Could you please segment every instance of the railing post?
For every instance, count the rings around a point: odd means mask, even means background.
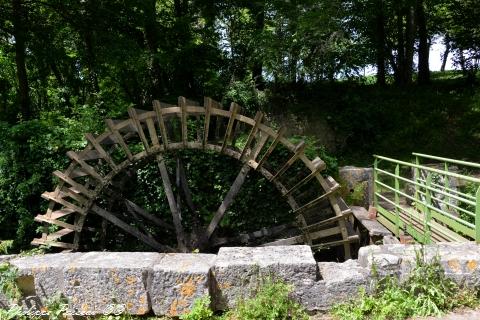
[[[431,207],[432,203],[431,190],[432,174],[428,173],[426,181],[425,198],[425,204],[424,225],[424,243],[427,244],[431,242],[431,237],[430,226],[429,224],[431,220]]]
[[[450,184],[449,177],[446,173],[444,176],[445,181],[444,184],[445,191],[444,189],[444,191],[448,193],[449,192]],[[450,197],[446,196],[445,197],[446,207],[447,211],[450,211],[450,205],[449,205],[451,200]],[[447,162],[445,162],[444,167],[445,172],[449,172],[449,167]]]
[[[376,157],[374,160],[374,173],[373,171],[374,179],[373,185],[374,193],[374,207],[378,209],[379,208],[378,203],[377,188],[378,174],[377,170],[378,166],[378,160]]]
[[[394,181],[395,187],[395,195],[394,193],[395,201],[395,212],[396,216],[395,227],[395,232],[396,236],[400,236],[400,222],[399,201],[399,196],[398,192],[400,188],[399,180],[398,178],[400,174],[400,167],[398,163],[395,168],[395,183]]]
[[[419,186],[418,186],[420,175],[420,171],[418,167],[415,167],[414,170],[414,180],[416,184],[415,185],[415,193],[414,197],[416,201],[416,205],[418,202],[420,197],[419,196]],[[417,166],[420,165],[420,161],[418,156],[416,156],[415,159],[415,163]]]
[[[476,197],[475,216],[475,237],[476,243],[480,243],[480,186],[479,186],[476,193]]]

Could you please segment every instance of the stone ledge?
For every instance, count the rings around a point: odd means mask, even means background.
[[[123,305],[129,314],[149,314],[177,316],[190,310],[195,300],[205,295],[210,295],[214,308],[221,310],[234,305],[237,299],[248,297],[257,288],[261,278],[269,276],[282,279],[293,285],[293,296],[309,311],[326,310],[336,303],[354,298],[360,287],[370,288],[372,281],[372,267],[375,263],[379,275],[394,275],[403,280],[415,264],[416,254],[422,247],[418,245],[387,244],[360,248],[358,260],[349,260],[343,263],[327,262],[316,263],[308,246],[222,248],[217,255],[207,254],[177,254],[114,252],[67,253],[41,255],[29,257],[13,257],[9,262],[18,269],[18,282],[28,298],[23,300],[24,304],[39,309],[45,304],[47,299],[61,293],[69,300],[69,311],[75,315],[101,314],[113,304]],[[476,287],[480,286],[480,247],[474,243],[443,243],[424,246],[425,258],[428,262],[438,255],[447,276],[453,279],[458,283]],[[5,297],[0,293],[0,307],[5,307]]]

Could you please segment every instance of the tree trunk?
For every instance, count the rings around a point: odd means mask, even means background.
[[[444,42],[445,46],[445,50],[442,56],[442,63],[440,71],[443,72],[445,71],[446,65],[451,48],[451,43],[449,38],[448,35],[445,35]]]
[[[404,17],[402,8],[397,8],[397,15],[396,19],[397,25],[397,64],[396,62],[397,67],[396,71],[394,75],[396,84],[400,85],[404,85],[405,57],[405,49],[404,32],[404,28],[403,19]]]
[[[430,48],[428,38],[426,18],[424,4],[424,0],[417,0],[416,7],[416,20],[418,28],[419,45],[418,52],[418,84],[424,84],[429,83],[430,79],[429,60],[429,52]]]
[[[151,57],[150,61],[151,67],[151,72],[150,72],[152,80],[153,91],[152,96],[159,96],[165,93],[165,87],[162,80],[163,76],[162,73],[162,69],[157,55],[157,51],[159,43],[159,38],[157,25],[156,20],[156,0],[151,0],[146,2],[145,25],[145,38]]]
[[[377,70],[376,81],[377,85],[384,86],[386,83],[385,53],[385,26],[383,6],[383,0],[377,0],[377,13],[375,18],[376,22],[376,58]]]
[[[414,9],[411,5],[406,8],[406,17],[405,40],[405,58],[404,81],[405,84],[411,84],[412,81],[413,69],[414,43],[415,45],[415,20]]]
[[[263,60],[260,54],[257,52],[253,58],[254,60],[252,70],[252,76],[256,86],[258,89],[263,90],[265,85],[264,80],[262,75],[263,67]],[[257,36],[261,36],[263,32],[265,23],[265,5],[264,1],[254,2],[255,22],[255,30]]]
[[[13,17],[12,21],[13,25],[13,35],[15,39],[15,56],[17,76],[19,88],[18,92],[21,112],[22,114],[23,120],[27,120],[31,118],[31,112],[29,94],[29,88],[28,81],[25,58],[25,36],[26,32],[25,28],[26,24],[25,21],[26,15],[25,8],[22,3],[22,0],[12,0]]]

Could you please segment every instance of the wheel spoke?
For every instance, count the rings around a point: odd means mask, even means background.
[[[206,238],[210,238],[213,233],[222,219],[226,211],[233,202],[236,196],[239,192],[251,168],[248,164],[244,164],[236,178],[215,214],[206,230]]]
[[[186,251],[186,242],[185,235],[181,221],[181,215],[178,209],[177,203],[176,203],[171,184],[167,169],[163,157],[160,155],[157,156],[157,161],[163,184],[169,205],[176,233],[178,246],[181,251]]]
[[[126,232],[132,235],[151,247],[159,251],[170,252],[175,252],[176,250],[168,246],[162,244],[158,242],[150,235],[145,234],[140,231],[136,228],[126,223],[112,213],[94,204],[91,209],[95,213]]]
[[[127,199],[125,199],[125,204],[129,212],[138,214],[143,217],[149,220],[158,226],[166,228],[170,230],[174,230],[173,226],[165,222],[161,219],[154,215],[150,213],[146,210],[133,202]]]

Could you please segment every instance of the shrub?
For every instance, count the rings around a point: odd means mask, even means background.
[[[235,309],[227,313],[226,318],[230,320],[276,320],[291,319],[293,320],[308,319],[308,316],[302,306],[297,302],[293,300],[290,296],[292,290],[291,286],[281,281],[267,278],[260,286],[254,298],[239,301]]]
[[[358,298],[352,301],[336,305],[332,310],[332,314],[340,319],[351,320],[370,319],[379,320],[388,319],[399,320],[417,316],[439,316],[452,309],[460,306],[473,307],[478,305],[475,291],[465,288],[461,288],[452,280],[446,277],[437,257],[431,262],[427,262],[422,251],[417,253],[416,265],[406,281],[401,283],[395,278],[390,276],[378,280],[372,294],[368,296],[363,289]]]

